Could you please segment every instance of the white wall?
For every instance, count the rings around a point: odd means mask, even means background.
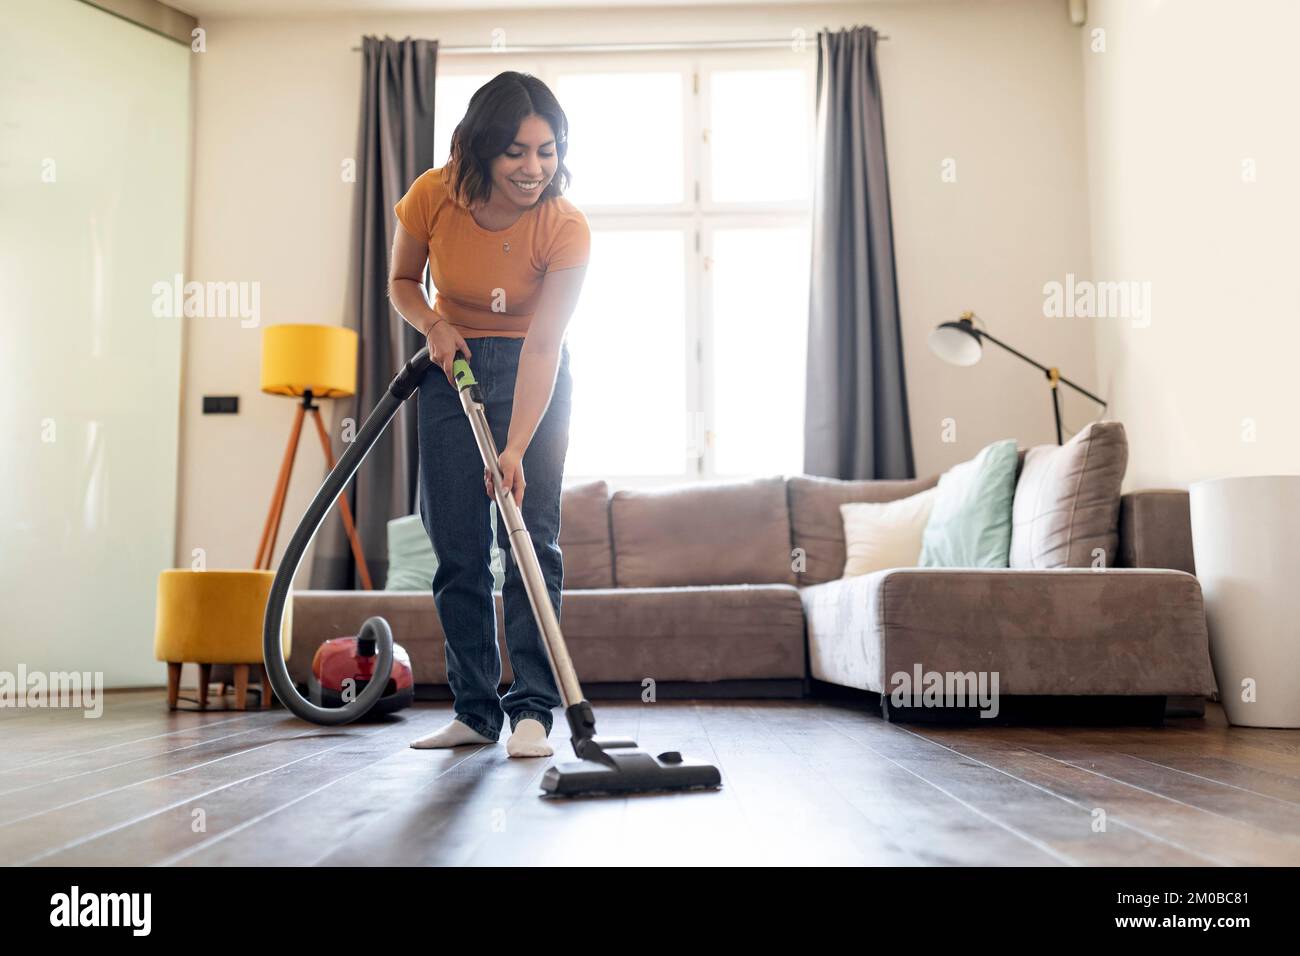
[[[1185,486],[1191,481],[1221,475],[1300,472],[1300,430],[1296,417],[1295,357],[1300,348],[1300,317],[1294,279],[1300,254],[1296,229],[1300,198],[1300,125],[1296,120],[1296,93],[1300,88],[1300,64],[1295,55],[1295,37],[1300,31],[1300,6],[1289,0],[1091,0],[1083,50],[1092,213],[1093,263],[1098,277],[1149,281],[1152,285],[1151,325],[1101,321],[1095,323],[1101,381],[1114,395],[1113,414],[1126,424],[1130,441],[1129,487]],[[1105,52],[1091,51],[1091,30],[1104,29]],[[1252,162],[1256,179],[1242,176]]]
[[[770,37],[866,23],[891,36],[880,48],[906,358],[918,471],[932,473],[971,455],[990,440],[1012,436],[1028,444],[1053,440],[1046,382],[1033,370],[1000,353],[967,370],[944,365],[928,353],[924,338],[935,325],[971,307],[988,319],[995,334],[1090,384],[1094,376],[1092,329],[1083,322],[1042,318],[1042,283],[1089,269],[1078,33],[1056,0],[979,1],[598,11],[589,9],[296,19],[206,19],[207,51],[197,56],[197,115],[192,276],[200,280],[261,281],[262,322],[342,322],[352,197],[338,170],[355,149],[360,62],[351,48],[366,33],[433,37],[447,44],[486,43],[495,28],[505,28],[507,42],[573,42]],[[195,320],[191,326],[186,372],[178,561],[189,564],[192,548],[204,547],[210,567],[246,567],[253,558],[293,409],[289,402],[257,392],[261,332],[228,320]],[[324,473],[314,439],[300,453],[277,554]],[[203,393],[241,394],[239,417],[204,417],[199,412]],[[1066,420],[1077,428],[1093,413],[1087,403],[1070,403]],[[958,182],[941,182],[941,162],[956,159]],[[957,420],[957,442],[941,441],[941,421]]]

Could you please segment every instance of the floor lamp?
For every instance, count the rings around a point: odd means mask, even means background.
[[[358,336],[354,330],[342,327],[307,324],[281,324],[263,328],[261,390],[266,393],[300,399],[265,525],[254,569],[270,569],[305,415],[312,415],[329,470],[336,465],[328,433],[321,419],[316,399],[349,397],[355,393],[358,349]],[[338,499],[342,518],[364,589],[374,590],[347,498],[344,492]]]
[[[949,363],[961,366],[970,366],[978,362],[982,355],[982,341],[987,340],[998,346],[1045,373],[1050,385],[1058,445],[1063,444],[1062,424],[1059,393],[1059,385],[1064,384],[1102,406],[1103,411],[1107,405],[1106,401],[1061,375],[1059,369],[1041,364],[999,340],[984,330],[974,327],[975,313],[963,312],[957,321],[941,323],[929,336],[929,345],[933,353]]]

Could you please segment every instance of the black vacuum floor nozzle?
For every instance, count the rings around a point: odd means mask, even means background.
[[[721,773],[713,765],[685,759],[675,750],[654,756],[641,749],[630,739],[595,736],[581,741],[581,760],[553,765],[544,773],[541,785],[548,795],[562,797],[601,794],[707,789],[721,787]]]

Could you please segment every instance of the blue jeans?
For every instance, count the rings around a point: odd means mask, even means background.
[[[418,428],[422,519],[439,563],[431,586],[444,633],[448,679],[454,697],[456,719],[493,741],[499,738],[505,712],[513,729],[520,719],[535,718],[550,732],[553,708],[562,704],[502,516],[497,515],[497,543],[503,553],[505,640],[515,680],[504,697],[498,695],[501,673],[491,563],[490,499],[486,493],[483,462],[456,388],[450,384],[441,368],[435,365],[423,376],[418,395]],[[521,510],[557,617],[561,608],[563,564],[559,543],[561,486],[569,436],[572,387],[566,343],[550,403],[522,459],[526,487]],[[506,447],[523,338],[477,337],[467,340],[473,355],[469,363],[481,390],[489,424],[499,453]]]

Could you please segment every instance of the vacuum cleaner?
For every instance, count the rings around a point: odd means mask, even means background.
[[[330,639],[322,644],[314,655],[309,683],[310,699],[314,704],[338,708],[358,694],[373,679],[377,652],[377,642],[373,636],[355,636]],[[395,645],[393,670],[386,683],[385,691],[367,714],[390,714],[410,706],[414,698],[414,682],[408,654],[400,645]]]
[[[513,495],[504,489],[496,445],[488,423],[481,390],[466,360],[457,356],[452,375],[486,468],[492,476],[497,507],[508,531],[511,551],[517,563],[563,704],[576,761],[554,764],[545,771],[541,783],[544,796],[568,797],[593,794],[714,789],[721,786],[721,776],[716,766],[682,757],[676,750],[650,755],[629,738],[597,735],[593,708],[585,698],[554,611],[536,553]],[[326,515],[398,411],[415,392],[434,363],[426,346],[414,355],[396,375],[344,454],[323,482],[291,538],[271,586],[264,623],[264,663],[274,693],[295,716],[320,725],[339,726],[355,720],[375,708],[388,690],[396,658],[392,629],[383,617],[373,616],[364,622],[356,640],[378,651],[371,676],[354,698],[332,707],[303,698],[292,681],[282,652],[281,631],[285,608],[300,562]]]

